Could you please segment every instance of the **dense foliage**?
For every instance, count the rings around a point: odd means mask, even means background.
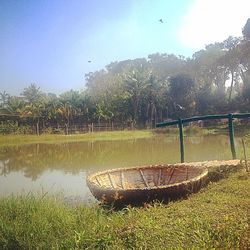
[[[102,70],[86,74],[86,87],[84,91],[70,90],[58,96],[51,93],[44,93],[34,83],[24,89],[20,96],[10,96],[4,91],[0,93],[0,100],[1,106],[0,113],[3,121],[10,120],[22,125],[29,125],[36,126],[36,130],[39,135],[39,127],[55,127],[64,126],[67,130],[71,125],[107,122],[117,122],[125,124],[132,124],[138,127],[153,127],[156,123],[168,118],[188,117],[193,115],[232,112],[250,112],[250,39],[249,34],[250,20],[249,18],[242,31],[244,37],[231,37],[220,43],[210,44],[204,49],[193,54],[192,58],[187,58],[170,54],[153,54],[145,58],[140,58],[111,63]]]

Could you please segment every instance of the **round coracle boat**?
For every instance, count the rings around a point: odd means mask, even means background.
[[[94,196],[100,201],[104,203],[119,204],[138,204],[155,200],[162,201],[166,201],[185,196],[191,193],[199,191],[202,186],[206,184],[208,172],[207,168],[203,168],[186,164],[176,164],[172,165],[158,165],[138,167],[115,169],[99,172],[98,172],[87,177],[87,185]]]

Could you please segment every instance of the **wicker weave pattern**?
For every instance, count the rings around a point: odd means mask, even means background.
[[[158,200],[166,200],[173,199],[184,196],[193,192],[198,192],[202,186],[206,185],[208,178],[208,172],[218,170],[238,167],[241,164],[239,160],[232,160],[230,161],[212,161],[189,163],[158,165],[145,166],[139,167],[115,169],[99,172],[92,175],[87,178],[87,183],[93,195],[102,202],[108,203],[112,203],[115,205],[121,205],[145,202],[157,199]]]
[[[149,166],[129,168],[109,170],[103,172],[99,172],[89,177],[88,180],[90,183],[98,187],[106,189],[120,190],[154,188],[160,188],[168,185],[180,183],[191,179],[204,173],[205,169],[194,167],[187,165],[156,165],[154,166]]]

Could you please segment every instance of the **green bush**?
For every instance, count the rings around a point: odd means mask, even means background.
[[[34,133],[32,127],[28,125],[23,125],[19,126],[18,123],[19,122],[11,121],[2,121],[0,124],[0,134],[4,134],[2,135],[9,134],[32,134]]]
[[[35,133],[33,128],[31,126],[27,125],[21,125],[23,126],[19,126],[15,134],[33,134]]]
[[[41,133],[42,132],[44,134],[65,134],[65,133],[64,129],[58,128],[49,127],[42,129]]]
[[[5,122],[1,121],[0,126],[0,133],[3,134],[9,134],[13,133],[18,130],[18,123],[16,122],[9,121]]]

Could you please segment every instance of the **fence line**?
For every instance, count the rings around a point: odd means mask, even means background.
[[[183,164],[184,160],[184,147],[183,124],[186,123],[190,123],[196,121],[210,120],[219,119],[227,119],[228,121],[228,129],[230,142],[230,146],[233,160],[234,159],[236,159],[236,153],[234,139],[234,131],[233,120],[234,118],[239,119],[249,119],[250,117],[250,113],[243,113],[239,114],[226,114],[214,115],[198,116],[189,118],[181,119],[159,123],[156,124],[156,127],[163,127],[167,126],[178,125],[179,129],[180,149],[181,161]]]
[[[93,132],[116,131],[121,131],[125,129],[128,130],[133,130],[134,128],[135,127],[131,124],[113,123],[88,123],[90,124],[72,125],[69,126],[65,125],[42,126],[40,125],[39,129],[39,133],[64,134],[89,133]],[[32,126],[17,126],[1,127],[0,125],[0,134],[17,133],[31,134],[35,134],[37,133],[35,124]]]

